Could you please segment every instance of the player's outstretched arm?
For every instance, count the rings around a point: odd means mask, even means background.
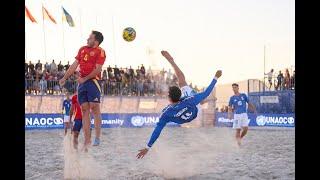
[[[176,64],[174,61],[173,57],[166,51],[162,50],[164,51],[161,51],[161,54],[164,56],[174,69],[176,75],[178,79],[178,82],[180,87],[187,86],[187,85],[184,74],[181,70]]]
[[[220,71],[219,69],[216,73],[214,78],[210,84],[206,89],[206,90],[202,92],[195,95],[194,96],[194,101],[196,105],[200,103],[202,101],[209,96],[213,89],[217,81],[217,79],[221,77],[222,73],[221,69]]]
[[[160,118],[159,122],[158,122],[156,127],[153,132],[149,141],[146,148],[139,150],[139,152],[136,157],[139,159],[143,158],[147,153],[149,149],[150,148],[151,148],[154,143],[160,135],[162,130],[165,126],[167,122],[163,119]]]
[[[59,80],[60,87],[61,85],[62,87],[65,83],[66,79],[67,79],[74,73],[78,66],[78,62],[76,59],[66,72],[63,78]]]

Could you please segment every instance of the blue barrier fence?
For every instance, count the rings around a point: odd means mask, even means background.
[[[257,92],[253,92],[248,94],[250,102],[254,104],[257,109],[258,112],[261,113],[282,114],[291,114],[295,112],[295,91],[293,90],[285,90],[283,91],[275,91]],[[264,102],[263,100],[268,100],[268,98],[274,101],[272,102],[273,101],[268,102],[268,101]]]
[[[159,120],[160,114],[156,113],[123,113],[121,114],[102,114],[102,128],[114,128],[119,127],[132,128],[137,127],[135,128],[142,127],[154,127]],[[63,128],[63,114],[25,114],[25,130],[36,129],[59,129]],[[181,126],[175,123],[168,123],[167,126]],[[91,121],[92,127],[94,127],[93,124],[93,118]]]
[[[271,114],[267,113],[259,114],[256,115],[252,113],[248,113],[248,117],[250,121],[248,126],[257,126],[282,127],[295,127],[295,114]],[[217,112],[216,115],[215,122],[215,126],[220,127],[232,127],[233,121],[232,119],[228,119],[228,113],[221,113]]]

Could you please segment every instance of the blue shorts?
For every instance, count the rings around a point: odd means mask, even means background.
[[[90,79],[92,80],[88,80],[82,84],[79,85],[78,90],[78,100],[80,104],[80,105],[86,102],[91,102],[100,103],[101,89],[100,85],[96,79]]]
[[[80,131],[82,127],[82,120],[80,119],[81,120],[77,119],[76,119],[75,118],[73,127],[72,131],[75,131],[80,132]]]

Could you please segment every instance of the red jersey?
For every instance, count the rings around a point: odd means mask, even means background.
[[[105,52],[101,47],[92,47],[84,46],[80,48],[78,53],[76,57],[75,58],[78,62],[80,66],[80,77],[85,77],[91,73],[96,67],[96,63],[97,64],[103,65],[105,61],[106,57]],[[100,74],[95,78],[99,79],[101,78],[101,74]]]
[[[78,97],[79,96],[75,95],[73,96],[71,102],[72,100],[72,105],[73,109],[72,109],[73,111],[73,115],[71,116],[74,116],[74,120],[82,120],[82,113],[80,105],[78,101]]]

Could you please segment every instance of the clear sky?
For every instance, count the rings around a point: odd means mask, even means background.
[[[105,66],[116,64],[123,67],[136,67],[143,63],[146,67],[152,66],[159,69],[163,67],[167,68],[171,66],[159,55],[162,49],[168,50],[174,57],[177,63],[184,72],[188,81],[205,87],[211,80],[216,69],[222,69],[224,73],[220,83],[226,83],[238,81],[250,78],[262,78],[264,69],[263,56],[264,43],[266,47],[266,72],[273,68],[277,71],[295,65],[295,7],[294,0],[160,0],[48,0],[44,1],[36,0],[26,0],[25,4],[39,23],[35,24],[26,19],[26,59],[35,62],[39,59],[44,62],[44,33],[45,31],[47,61],[51,62],[53,58],[58,62],[66,63],[68,61],[72,62],[79,48],[86,43],[86,40],[92,29],[101,31],[106,38],[101,45],[106,51],[108,57]],[[122,30],[126,27],[133,27],[137,33],[136,39],[132,42],[127,42],[122,39]],[[61,5],[65,8],[73,18],[76,26],[72,28],[62,21],[62,14]],[[42,3],[56,20],[58,24],[54,24],[48,21],[43,24],[41,7]]]

